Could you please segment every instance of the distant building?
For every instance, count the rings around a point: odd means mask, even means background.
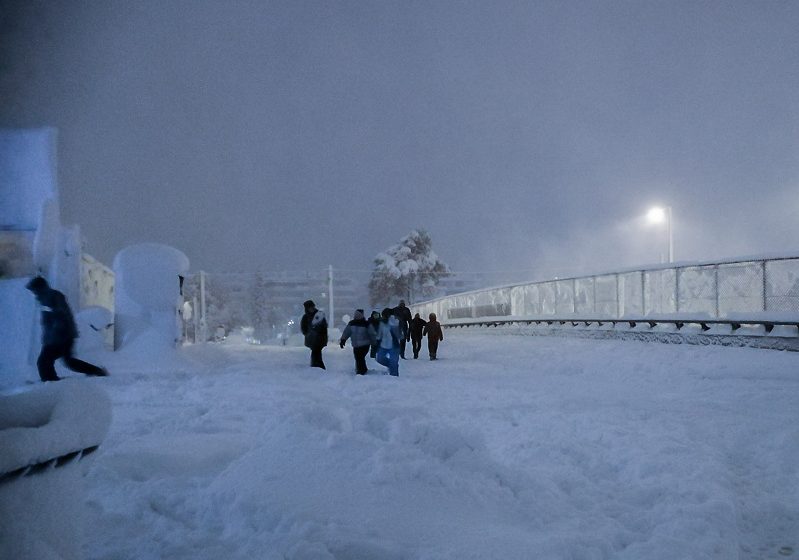
[[[230,273],[205,273],[206,299],[206,324],[211,325],[224,325],[228,331],[246,327],[254,328],[256,338],[267,339],[299,331],[299,319],[303,311],[302,304],[305,300],[313,299],[319,308],[329,313],[330,305],[327,271],[321,270],[317,272],[252,272]],[[328,319],[331,327],[343,327],[343,316],[352,314],[357,307],[366,310],[368,298],[366,282],[354,276],[334,270],[333,285],[333,317]],[[188,301],[200,301],[200,287],[199,272],[188,276],[184,285],[184,294]]]

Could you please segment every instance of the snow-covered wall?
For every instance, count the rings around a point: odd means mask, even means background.
[[[39,334],[37,306],[31,293],[25,287],[28,277],[0,280],[0,330],[3,340],[0,355],[0,387],[21,385],[28,381],[38,380],[35,365],[35,358],[32,354],[34,345],[38,349],[38,338]]]
[[[0,130],[0,228],[15,230],[36,230],[39,226],[42,215],[42,204],[49,199],[58,200],[56,173],[56,130],[52,128]]]
[[[128,247],[119,252],[114,260],[115,286],[115,348],[122,348],[137,341],[150,347],[174,348],[181,335],[178,310],[182,306],[179,276],[185,276],[189,267],[189,259],[179,250],[161,244],[147,243]]]

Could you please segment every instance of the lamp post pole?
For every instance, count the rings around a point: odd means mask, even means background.
[[[668,263],[674,263],[673,235],[672,210],[671,206],[664,207],[654,207],[649,211],[648,216],[651,223],[659,223],[666,222],[668,241]]]
[[[668,263],[674,263],[673,238],[672,215],[672,210],[671,206],[666,206],[667,216],[668,240]]]

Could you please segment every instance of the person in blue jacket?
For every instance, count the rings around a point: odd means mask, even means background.
[[[26,288],[33,293],[41,307],[42,343],[41,351],[37,361],[38,372],[42,381],[56,381],[60,379],[55,370],[55,361],[60,358],[69,369],[92,376],[108,376],[107,370],[76,358],[73,355],[74,340],[79,336],[72,312],[63,293],[50,287],[45,278],[38,276],[27,283]]]
[[[400,341],[404,338],[400,328],[400,321],[393,313],[392,308],[385,308],[382,312],[382,318],[377,335],[379,342],[378,352],[376,358],[377,362],[388,368],[388,373],[393,376],[399,376]]]
[[[347,340],[350,338],[356,366],[356,373],[360,375],[366,374],[368,370],[366,362],[366,355],[369,353],[370,347],[376,339],[376,333],[370,324],[365,318],[363,309],[357,309],[354,314],[354,318],[348,323],[343,332],[339,342],[342,349],[343,349]]]

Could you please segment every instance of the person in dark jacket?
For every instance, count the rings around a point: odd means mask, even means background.
[[[427,336],[428,340],[428,348],[430,360],[436,360],[437,350],[439,341],[443,341],[443,334],[441,326],[436,319],[437,319],[436,313],[429,313],[429,320],[423,330],[423,334]]]
[[[42,347],[37,362],[38,371],[42,381],[56,381],[60,379],[56,373],[54,365],[56,360],[60,358],[69,369],[92,376],[108,376],[107,370],[76,358],[73,355],[74,340],[79,336],[71,310],[63,293],[50,287],[44,277],[36,276],[26,286],[35,296],[42,309],[41,315],[42,333]]]
[[[357,309],[354,314],[354,318],[348,323],[343,332],[339,342],[342,349],[343,349],[348,338],[351,340],[356,367],[356,374],[363,375],[367,373],[368,369],[365,359],[373,342],[376,343],[376,332],[365,318],[364,313],[362,309]]]
[[[416,313],[410,324],[410,336],[412,344],[413,355],[414,359],[417,359],[422,343],[424,328],[427,322],[421,318],[419,313]]]
[[[371,316],[369,320],[370,325],[374,331],[374,334],[378,332],[381,321],[381,314],[378,310],[373,310]],[[374,359],[376,357],[379,346],[378,341],[376,340],[372,343],[370,351],[370,357]]]
[[[324,312],[316,308],[315,304],[312,300],[308,300],[303,303],[305,312],[301,319],[300,325],[301,331],[305,338],[305,346],[311,349],[310,366],[326,369],[322,356],[322,349],[328,344],[328,326]]]
[[[402,298],[399,302],[398,306],[393,309],[393,316],[397,317],[399,323],[401,335],[400,344],[400,358],[407,359],[405,356],[406,341],[410,341],[410,333],[409,329],[412,316],[410,309],[406,306],[405,302]]]

